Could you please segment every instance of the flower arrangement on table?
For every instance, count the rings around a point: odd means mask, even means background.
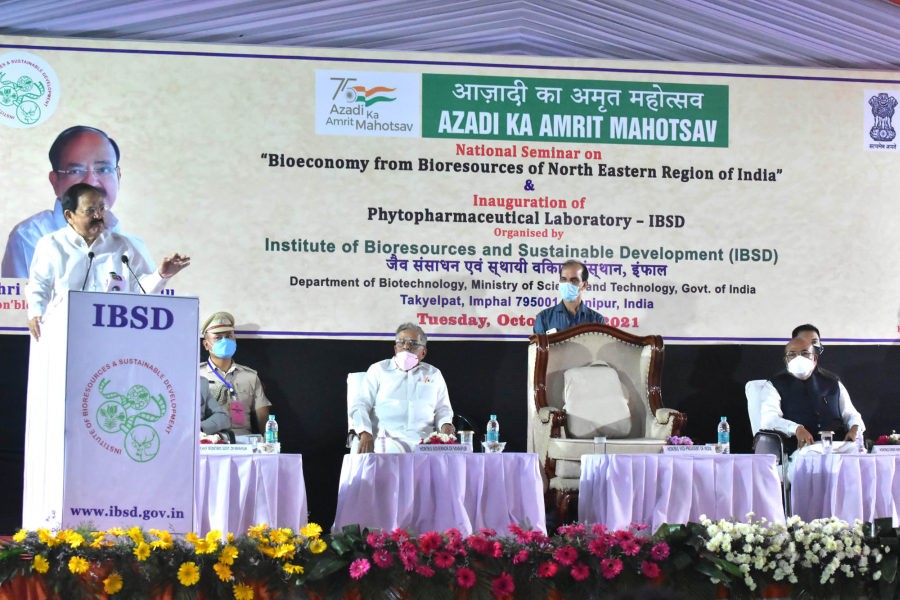
[[[690,437],[686,436],[671,436],[666,439],[666,444],[676,446],[693,446],[693,442]]]
[[[879,436],[875,442],[875,445],[900,445],[900,435],[894,431],[889,435],[883,435]]]
[[[438,432],[433,432],[428,436],[421,439],[420,444],[433,445],[441,445],[458,444],[455,434],[446,434]]]
[[[239,536],[214,531],[202,537],[192,533],[178,539],[165,531],[115,528],[104,531],[18,531],[10,542],[0,543],[0,598],[26,597],[9,591],[13,579],[32,581],[47,597],[77,600],[84,598],[224,598],[240,600],[306,597],[376,597],[497,599],[602,598],[650,585],[671,587],[686,597],[713,598],[721,586],[730,588],[730,598],[749,597],[774,581],[788,584],[803,597],[898,597],[898,531],[887,518],[872,525],[825,519],[805,523],[792,516],[785,525],[753,520],[749,514],[747,523],[702,518],[698,524],[663,526],[652,536],[644,525],[614,532],[601,525],[572,524],[560,527],[553,535],[512,525],[506,535],[484,528],[468,536],[455,529],[424,532],[365,530],[356,525],[325,535],[314,522],[297,531],[258,525]]]

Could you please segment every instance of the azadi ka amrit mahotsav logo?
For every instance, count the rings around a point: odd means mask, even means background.
[[[316,71],[316,133],[320,135],[342,135],[388,137],[419,137],[421,129],[420,113],[421,77],[418,73],[398,73],[343,71],[321,71]]]

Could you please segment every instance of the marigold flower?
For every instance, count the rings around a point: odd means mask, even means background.
[[[41,555],[35,555],[32,564],[32,569],[37,572],[42,574],[47,572],[49,569],[49,563],[45,557]]]
[[[235,546],[231,545],[227,545],[222,548],[219,557],[219,562],[228,565],[232,565],[235,559],[239,554],[238,550]]]
[[[13,536],[12,540],[18,543],[19,543],[23,542],[26,538],[28,533],[25,529],[21,529]]]
[[[368,560],[364,558],[353,560],[349,568],[349,574],[354,579],[359,579],[366,575],[366,574],[370,569],[370,564]]]
[[[235,600],[253,600],[254,596],[254,592],[252,588],[244,583],[239,583],[234,586],[234,594]]]
[[[308,538],[317,538],[322,534],[323,530],[319,524],[315,523],[308,523],[307,525],[300,529],[300,534]]]
[[[123,586],[123,581],[121,575],[113,571],[108,577],[103,580],[104,590],[108,595],[113,595],[119,592]]]
[[[318,538],[310,540],[309,545],[309,550],[314,554],[319,554],[323,552],[327,549],[327,544],[322,540]]]
[[[577,581],[583,581],[587,579],[590,575],[590,571],[589,567],[585,564],[581,562],[576,562],[572,567],[570,571],[571,577]]]
[[[129,538],[136,544],[144,542],[144,538],[140,528],[135,526],[129,529],[126,533]]]
[[[48,530],[44,529],[39,529],[37,530],[39,541],[44,544],[51,548],[61,543],[61,540],[60,540]]]
[[[110,535],[118,537],[118,536],[122,536],[125,534],[124,530],[120,527],[115,527],[111,528],[107,531]]]
[[[492,593],[495,598],[504,598],[512,595],[515,589],[515,586],[511,574],[504,572],[492,580]]]
[[[230,581],[232,579],[233,575],[232,571],[229,565],[221,562],[219,562],[213,565],[213,570],[221,581],[226,582]]]
[[[78,556],[72,556],[68,562],[68,567],[70,571],[74,574],[81,574],[86,572],[89,568],[89,564],[87,560],[82,557]]]
[[[181,564],[178,570],[177,575],[179,582],[186,587],[194,585],[199,581],[200,577],[199,569],[196,563],[192,561],[188,561]]]
[[[287,573],[292,574],[304,574],[304,568],[303,566],[290,563],[284,563],[283,568]]]
[[[471,589],[476,584],[477,577],[474,571],[467,567],[460,567],[456,573],[456,582],[459,587],[463,589]]]
[[[138,561],[143,561],[147,559],[150,555],[150,546],[144,542],[140,542],[134,549],[133,552]]]
[[[83,545],[85,541],[83,536],[77,532],[73,531],[67,531],[61,533],[66,534],[61,538],[72,548],[77,548],[82,545]]]
[[[259,539],[268,528],[268,525],[264,523],[261,523],[254,526],[248,527],[248,537]]]
[[[283,528],[278,529],[270,531],[270,540],[273,545],[280,545],[285,543],[293,538],[293,532],[289,529]]]

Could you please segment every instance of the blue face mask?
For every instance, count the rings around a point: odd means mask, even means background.
[[[211,350],[212,354],[219,358],[230,358],[236,353],[236,340],[229,338],[220,338],[213,343]]]
[[[560,295],[564,301],[570,302],[575,300],[578,296],[579,292],[579,286],[566,282],[564,282],[559,284],[559,291]]]

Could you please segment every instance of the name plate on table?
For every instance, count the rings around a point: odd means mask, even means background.
[[[458,453],[462,452],[467,453],[473,452],[471,446],[464,444],[417,444],[414,448],[414,452],[437,453]]]
[[[667,445],[662,448],[664,454],[715,454],[715,446],[699,445]]]
[[[900,445],[876,445],[872,447],[872,454],[900,454]]]
[[[254,453],[254,445],[250,444],[200,444],[200,455],[246,455]]]

